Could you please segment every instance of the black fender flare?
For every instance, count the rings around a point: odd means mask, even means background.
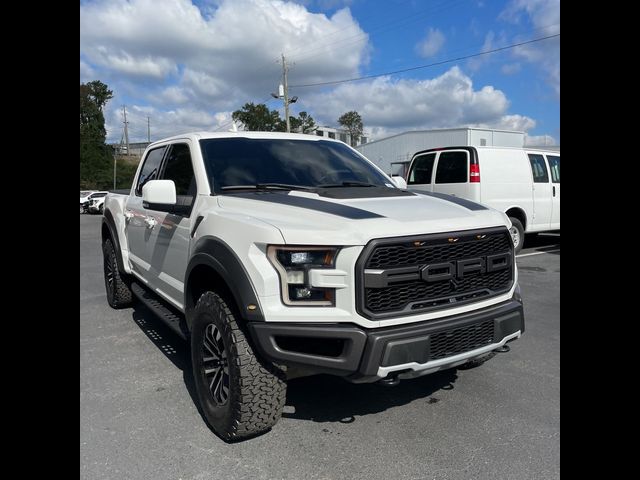
[[[191,316],[195,303],[192,299],[191,273],[198,265],[205,265],[211,268],[223,279],[233,298],[243,319],[247,321],[264,321],[264,317],[259,300],[252,282],[247,271],[237,255],[223,240],[212,236],[206,236],[199,239],[193,249],[185,274],[185,311],[188,324],[191,325]],[[249,304],[255,306],[252,310],[248,309]]]
[[[102,221],[103,227],[105,224],[109,231],[109,235],[114,243],[114,247],[116,252],[116,258],[119,271],[123,274],[126,274],[120,245],[114,218],[112,212],[109,210],[104,210]],[[105,241],[104,234],[102,234],[102,241]]]

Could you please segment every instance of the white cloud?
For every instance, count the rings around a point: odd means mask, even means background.
[[[165,111],[152,106],[127,106],[127,117],[130,142],[140,142],[147,141],[147,117],[150,117],[151,141],[182,133],[197,131],[209,131],[224,127],[223,131],[229,128],[225,125],[231,121],[231,112],[209,112],[205,110],[186,106]],[[123,135],[123,118],[121,105],[116,98],[107,105],[105,116],[108,129],[109,142],[120,142]]]
[[[508,64],[504,64],[501,68],[501,72],[506,75],[512,75],[520,72],[521,70],[521,64],[519,63],[512,63]]]
[[[119,141],[122,134],[121,108],[126,99],[131,141],[146,141],[147,115],[151,118],[152,139],[197,130],[229,129],[231,112],[247,102],[264,102],[277,87],[281,77],[280,52],[284,52],[291,64],[289,79],[290,86],[359,76],[371,49],[368,36],[353,18],[348,8],[339,9],[332,15],[310,13],[303,5],[275,0],[211,0],[198,7],[188,0],[95,0],[81,5],[81,76],[100,78],[114,90],[115,97],[108,103],[105,113],[108,141]],[[508,113],[509,101],[504,92],[488,85],[474,87],[472,79],[456,66],[441,75],[427,80],[380,78],[368,81],[343,84],[330,90],[292,89],[291,94],[300,96],[292,114],[304,109],[312,114],[318,123],[335,126],[340,115],[349,110],[357,110],[363,117],[366,131],[380,137],[410,129],[474,125],[527,131],[536,125],[532,118]],[[440,49],[445,40],[441,32],[431,29],[424,40],[434,50],[441,35]],[[492,34],[485,39],[485,49],[503,40]],[[336,7],[350,3],[335,1]],[[277,108],[275,100],[267,107]]]
[[[529,21],[535,29],[535,37],[543,37],[560,33],[560,0],[512,0],[501,13],[499,18],[508,22],[519,24],[525,19]],[[557,95],[560,96],[560,41],[558,36],[550,39],[535,43],[516,47],[513,52],[514,56],[528,62],[539,65],[546,74],[546,79]],[[516,41],[530,39],[531,35],[527,38],[516,38]]]
[[[484,86],[478,89],[474,88],[472,80],[456,66],[439,76],[429,80],[417,80],[407,79],[395,80],[389,77],[383,77],[368,81],[344,84],[330,92],[310,94],[306,101],[315,106],[314,112],[321,124],[335,125],[338,117],[346,111],[355,110],[362,116],[365,128],[374,137],[380,138],[390,134],[412,129],[441,128],[469,125],[521,130],[527,130],[535,127],[535,120],[521,115],[507,115],[509,101],[503,92],[491,86]]]
[[[553,146],[557,145],[556,139],[552,136],[548,135],[537,135],[531,136],[526,134],[524,142],[525,146]]]
[[[93,68],[81,59],[80,62],[80,79],[81,83],[85,83],[94,80],[95,73]]]
[[[417,44],[415,48],[417,53],[424,58],[431,57],[437,54],[441,49],[445,42],[445,36],[439,29],[429,28],[426,37]]]
[[[332,16],[309,12],[303,5],[277,0],[223,0],[206,3],[201,10],[189,0],[96,0],[80,5],[82,72],[91,69],[114,90],[122,89],[124,84],[135,85],[134,90],[128,93],[131,98],[141,98],[176,109],[188,104],[209,111],[224,111],[236,109],[248,101],[260,102],[276,89],[281,79],[280,53],[284,52],[291,64],[289,84],[311,83],[331,79],[358,76],[360,67],[368,61],[369,47],[368,36],[353,18],[348,8],[337,10]],[[335,48],[344,41],[348,48]],[[337,7],[350,2],[334,2]]]

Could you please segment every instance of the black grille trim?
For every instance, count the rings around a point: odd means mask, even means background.
[[[494,342],[494,320],[489,320],[484,322],[444,331],[430,335],[429,357],[428,361],[441,359],[464,353],[490,345]]]
[[[360,254],[355,267],[356,291],[356,311],[366,318],[376,320],[412,315],[454,307],[491,298],[509,291],[513,287],[515,263],[511,238],[506,227],[491,228],[427,235],[376,239],[369,242]],[[441,262],[455,262],[477,257],[500,256],[507,253],[511,261],[509,267],[489,272],[465,274],[463,278],[455,278],[455,287],[448,281],[427,282],[420,277],[420,270],[427,265],[437,265]],[[370,274],[365,275],[365,270],[383,272],[380,281]],[[413,246],[415,242],[422,242],[419,247]]]

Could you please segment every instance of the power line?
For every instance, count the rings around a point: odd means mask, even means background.
[[[489,54],[513,48],[520,46],[537,42],[560,36],[560,33],[547,36],[494,49],[469,55],[458,57],[429,64],[393,71],[354,78],[308,84],[294,85],[289,85],[289,88],[303,88],[317,86],[332,85],[357,81],[405,72],[431,67],[458,61]]]

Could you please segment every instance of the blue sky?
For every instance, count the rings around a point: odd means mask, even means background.
[[[100,79],[115,92],[105,111],[109,142],[119,142],[122,136],[122,105],[127,105],[131,141],[146,141],[148,116],[152,139],[193,130],[229,129],[231,112],[247,102],[266,102],[269,108],[282,110],[281,101],[269,97],[281,81],[280,52],[291,62],[289,77],[291,94],[299,97],[292,114],[306,109],[321,125],[336,126],[338,116],[352,109],[362,114],[366,131],[373,139],[408,130],[474,125],[526,131],[528,144],[559,143],[559,98],[560,94],[559,37],[487,55],[403,73],[335,85],[301,88],[296,86],[372,75],[443,61],[560,33],[559,0],[310,0],[295,2],[264,0],[98,0],[81,2],[80,81]]]

